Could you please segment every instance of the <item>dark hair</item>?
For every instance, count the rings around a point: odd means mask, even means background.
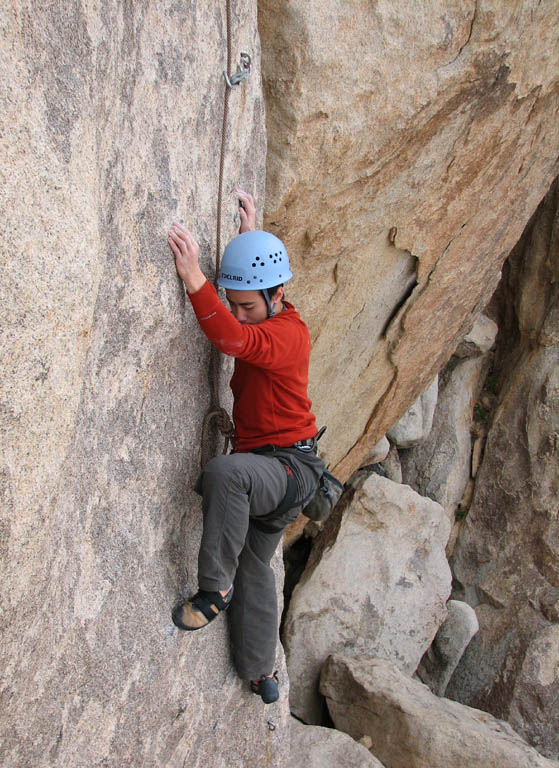
[[[276,286],[267,288],[265,289],[267,293],[270,300],[271,300],[273,296],[274,296],[278,289],[278,288],[283,286],[283,284],[281,284]]]

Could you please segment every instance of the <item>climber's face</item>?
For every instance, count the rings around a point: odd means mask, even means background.
[[[260,290],[240,290],[226,289],[226,297],[229,303],[231,311],[235,318],[242,324],[257,324],[264,321],[268,318],[268,311],[265,299]],[[278,312],[281,308],[281,301],[283,297],[283,287],[280,286],[270,301],[273,311]]]

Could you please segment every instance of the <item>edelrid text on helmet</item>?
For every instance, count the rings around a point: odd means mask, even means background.
[[[282,284],[292,278],[287,251],[281,240],[271,233],[260,231],[251,231],[238,235],[226,246],[217,283],[222,287],[237,290],[261,290]]]

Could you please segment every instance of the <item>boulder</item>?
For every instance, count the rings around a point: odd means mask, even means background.
[[[418,9],[415,3],[307,0],[260,0],[259,25],[263,46],[263,78],[267,109],[268,146],[265,223],[286,242],[296,277],[287,291],[310,324],[312,340],[311,396],[320,422],[330,426],[320,446],[329,465],[344,482],[363,463],[369,451],[430,384],[493,294],[505,259],[557,173],[559,147],[556,4],[497,0],[481,5],[473,0],[433,0]]]
[[[557,768],[558,763],[547,759],[523,741],[509,725],[482,711],[436,696],[424,685],[407,677],[393,663],[378,659],[350,659],[340,656],[329,657],[322,671],[320,688],[326,699],[329,712],[336,727],[357,738],[364,733],[370,736],[375,754],[387,768],[505,768]]]
[[[0,466],[0,549],[2,557],[2,671],[1,764],[15,768],[67,768],[134,765],[195,766],[281,764],[289,743],[286,727],[270,733],[266,721],[271,716],[280,727],[288,722],[287,684],[282,685],[282,700],[269,712],[238,678],[230,660],[226,618],[221,617],[204,632],[180,633],[172,624],[170,610],[184,589],[195,589],[201,514],[199,497],[191,490],[199,470],[201,424],[209,403],[209,345],[190,310],[166,240],[172,220],[182,219],[200,241],[202,267],[212,279],[226,52],[224,3],[116,2],[30,3],[3,3],[0,10],[2,74],[0,115],[3,157],[0,173],[0,220],[2,224],[2,462]],[[227,192],[239,181],[263,203],[266,146],[256,1],[235,8],[232,44],[235,69],[241,49],[252,54],[254,73],[230,95],[222,234],[224,244],[238,229],[236,200]],[[221,376],[223,405],[228,404],[228,366]],[[275,562],[281,584],[280,557]]]
[[[497,324],[490,318],[481,313],[476,320],[471,330],[467,333],[458,346],[454,353],[455,356],[461,358],[468,358],[486,354],[492,347],[495,341],[498,330]]]
[[[383,768],[382,764],[363,746],[346,734],[334,729],[317,726],[305,725],[295,718],[291,718],[290,726],[291,742],[291,754],[289,762],[285,764],[286,768],[334,768]]]
[[[402,483],[402,469],[398,450],[396,446],[392,445],[391,444],[389,452],[381,464],[387,478],[397,483]]]
[[[450,590],[450,571],[445,556],[445,547],[451,525],[440,505],[419,495],[407,486],[397,484],[375,473],[368,475],[362,473],[354,481],[323,530],[316,538],[304,573],[292,596],[284,627],[283,639],[286,650],[290,680],[290,701],[292,713],[306,722],[318,724],[322,723],[322,704],[318,691],[318,680],[321,667],[329,653],[340,653],[352,657],[367,653],[391,659],[407,674],[412,675],[446,615],[446,603]]]
[[[548,757],[559,757],[559,678],[549,670],[558,669],[559,655],[554,636],[557,619],[553,606],[559,586],[559,540],[558,536],[559,456],[559,182],[555,183],[504,268],[502,284],[492,304],[499,318],[499,338],[494,352],[498,402],[477,474],[473,500],[458,537],[453,557],[456,598],[466,600],[476,611],[481,628],[468,647],[449,684],[446,694],[468,705],[479,707],[509,721],[526,740]]]
[[[485,369],[484,360],[482,356],[463,360],[452,358],[439,377],[439,396],[430,433],[422,443],[410,449],[399,451],[403,482],[408,484],[421,494],[433,499],[444,507],[452,521],[470,477],[472,444],[471,434],[474,406],[481,387]]]
[[[389,430],[387,434],[391,442],[399,448],[410,448],[425,441],[431,431],[438,395],[438,377],[436,377],[427,389],[406,412],[394,426]]]
[[[531,742],[542,744],[544,749],[551,754],[556,752],[553,739],[559,732],[559,623],[544,627],[535,633],[526,650],[521,668],[516,677],[514,694],[510,706],[509,721],[527,732]]]
[[[391,446],[387,437],[383,436],[380,441],[376,444],[366,458],[365,463],[368,464],[375,464],[384,461],[388,455]]]
[[[444,696],[450,678],[470,641],[479,629],[479,624],[474,610],[466,603],[450,599],[447,604],[447,617],[437,633],[432,646],[425,655],[417,671],[418,676],[437,696]]]

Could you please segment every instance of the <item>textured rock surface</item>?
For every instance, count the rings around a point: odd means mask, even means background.
[[[522,740],[507,723],[498,720],[484,712],[433,695],[425,685],[407,678],[392,664],[384,660],[372,659],[362,661],[335,656],[328,659],[321,676],[321,690],[326,697],[328,708],[336,727],[357,738],[364,733],[369,735],[373,744],[372,751],[389,768],[505,768],[556,768],[559,763],[544,758]]]
[[[559,142],[556,7],[554,0],[435,1],[425,5],[419,15],[415,3],[303,0],[280,3],[264,0],[258,6],[264,54],[263,68],[267,109],[268,144],[266,220],[286,241],[298,276],[288,292],[304,310],[314,340],[311,392],[320,422],[330,425],[322,444],[327,459],[344,481],[357,468],[375,443],[426,388],[489,299],[497,284],[501,266],[558,171]]]
[[[463,360],[453,357],[443,370],[439,379],[439,396],[430,433],[422,443],[408,450],[399,451],[403,482],[408,484],[421,494],[433,499],[444,507],[452,521],[470,476],[472,443],[471,432],[474,406],[482,384],[482,374],[486,368],[482,356]]]
[[[2,551],[2,704],[0,762],[5,766],[219,766],[276,764],[288,751],[286,685],[281,702],[269,710],[238,681],[230,663],[225,619],[192,636],[179,635],[170,622],[170,609],[185,584],[194,588],[200,525],[199,499],[190,490],[198,469],[201,421],[208,404],[208,344],[199,331],[176,274],[165,238],[172,219],[182,217],[201,239],[203,267],[212,272],[226,48],[224,3],[108,3],[3,3],[0,11],[2,162],[0,177],[2,252],[2,445],[0,538]],[[228,192],[240,181],[262,201],[265,146],[255,2],[235,3],[233,51],[248,50],[254,57],[255,75],[231,97],[223,238],[234,234],[236,204]],[[269,717],[279,726],[272,733],[266,724]]]
[[[500,316],[500,330],[495,355],[499,401],[477,476],[473,502],[458,539],[454,559],[454,574],[462,588],[455,593],[475,607],[481,629],[469,646],[449,686],[447,695],[509,720],[520,734],[548,756],[559,756],[559,651],[556,640],[552,642],[546,630],[558,623],[556,607],[559,584],[559,443],[559,185],[556,181],[506,265],[502,286],[493,303]]]
[[[466,603],[450,599],[447,604],[447,616],[443,624],[438,631],[432,646],[425,655],[417,671],[419,677],[437,696],[444,696],[449,681],[467,646],[480,627],[474,610]]]
[[[410,448],[421,443],[426,440],[431,431],[438,395],[438,375],[423,394],[416,400],[394,426],[387,433],[390,441],[400,448]]]
[[[363,746],[359,744],[346,734],[331,728],[304,725],[293,717],[290,724],[291,742],[291,755],[290,762],[286,763],[287,768],[334,768],[383,768],[382,764]]]
[[[286,686],[280,704],[266,709],[239,684],[228,660],[225,620],[194,636],[178,635],[169,622],[169,608],[185,584],[195,587],[200,500],[189,491],[197,472],[200,426],[208,401],[208,348],[185,302],[164,238],[172,218],[183,218],[201,241],[203,267],[212,272],[225,44],[224,3],[73,2],[64,6],[27,0],[0,7],[1,110],[0,226],[2,230],[2,441],[0,543],[2,559],[2,762],[8,766],[234,765],[282,763],[288,752]],[[552,2],[434,2],[419,20],[411,4],[295,2],[258,4],[267,50],[270,136],[269,220],[287,240],[299,276],[289,297],[305,307],[315,341],[312,376],[318,416],[330,424],[325,451],[344,479],[427,385],[491,292],[499,266],[557,169],[557,53]],[[225,174],[224,241],[235,231],[235,205],[228,193],[238,181],[263,200],[265,144],[255,0],[233,0],[234,56],[247,49],[254,59],[254,74],[232,97]],[[558,614],[550,588],[539,596],[548,618]]]
[[[290,681],[290,702],[292,712],[306,722],[322,723],[322,703],[318,694],[318,680],[321,666],[330,653],[359,656],[365,653],[391,659],[409,675],[413,673],[446,615],[446,601],[450,591],[450,571],[445,556],[445,547],[451,526],[442,508],[434,502],[420,496],[406,486],[399,485],[374,473],[367,477],[363,474],[354,481],[354,491],[343,498],[323,530],[315,540],[309,561],[301,580],[293,592],[285,624],[284,635]]]

